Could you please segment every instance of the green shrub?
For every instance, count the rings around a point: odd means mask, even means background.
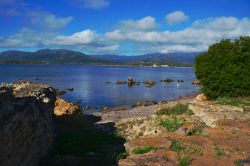
[[[179,153],[180,151],[184,149],[184,148],[179,141],[174,140],[172,143],[172,144],[170,148],[171,150]]]
[[[234,163],[235,166],[243,166],[243,164],[242,160],[235,160]]]
[[[144,147],[140,147],[133,149],[133,152],[136,154],[141,154],[146,153],[156,148],[152,147],[153,146],[146,146]]]
[[[115,152],[112,157],[113,157],[113,160],[118,161],[122,159],[124,159],[128,157],[129,155],[129,153],[127,152]]]
[[[221,157],[226,155],[224,151],[223,152],[223,148],[222,150],[217,144],[215,147],[215,152],[217,157]]]
[[[250,96],[250,37],[241,37],[240,39],[233,41],[227,40],[223,40],[209,47],[208,51],[197,56],[195,62],[195,72],[197,79],[199,79],[202,85],[202,92],[206,94],[210,99],[221,97],[231,97],[246,96]]]
[[[174,132],[178,129],[183,126],[183,121],[179,119],[175,118],[167,118],[169,119],[161,120],[160,119],[159,125],[163,126],[163,127],[167,128],[168,131],[173,132]]]
[[[189,110],[187,105],[181,104],[177,104],[177,105],[171,108],[165,108],[160,110],[155,113],[158,115],[180,115],[186,113],[188,115],[192,115],[193,112],[190,110]]]
[[[190,160],[187,158],[183,158],[179,159],[179,161],[178,166],[189,166],[190,164]]]
[[[224,98],[220,98],[216,99],[215,103],[216,102],[218,104],[222,104],[236,106],[250,106],[250,102],[248,101],[241,101],[241,100],[237,98],[233,98],[223,97]]]

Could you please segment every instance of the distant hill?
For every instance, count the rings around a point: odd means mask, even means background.
[[[183,66],[192,66],[194,61],[195,57],[198,53],[179,53],[159,54],[161,53],[148,54],[137,56],[129,56],[107,55],[87,55],[83,53],[69,50],[61,49],[44,49],[35,52],[13,51],[7,51],[0,53],[0,64],[92,64],[113,65],[111,64],[120,65],[144,65],[144,66],[156,64],[157,65]]]
[[[101,60],[94,57],[89,56],[80,52],[73,51],[61,49],[43,49],[45,50],[41,50],[34,52],[13,51],[7,51],[0,53],[0,63],[12,63],[31,64],[98,64],[109,63],[104,60]]]
[[[176,53],[160,54],[162,53],[147,54],[136,56],[128,56],[108,55],[98,55],[94,56],[94,57],[109,61],[113,63],[125,64],[140,65],[155,65],[153,64],[160,65],[180,66],[193,66],[194,61],[196,56],[201,53],[195,52],[191,53]]]

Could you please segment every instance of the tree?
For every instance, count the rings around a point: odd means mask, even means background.
[[[200,81],[202,85],[202,92],[206,94],[210,98],[227,97],[250,96],[250,37],[239,37],[241,38],[233,41],[229,40],[223,40],[209,47],[208,51],[197,56],[195,62],[195,72],[196,76]]]

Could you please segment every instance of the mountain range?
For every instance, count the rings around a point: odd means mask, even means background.
[[[188,53],[169,53],[165,54],[159,53],[147,54],[135,56],[130,56],[108,55],[88,55],[81,52],[74,51],[62,49],[42,49],[44,50],[39,50],[35,52],[13,51],[7,51],[0,53],[0,64],[75,64],[98,65],[132,65],[139,66],[137,65],[147,66],[158,65],[181,66],[192,66],[196,56],[200,53],[196,52]]]

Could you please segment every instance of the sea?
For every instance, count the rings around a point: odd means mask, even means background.
[[[96,66],[74,65],[39,65],[0,65],[0,82],[9,83],[17,82],[21,80],[27,80],[31,82],[47,84],[55,88],[66,91],[66,93],[61,97],[71,102],[80,101],[80,106],[92,108],[92,110],[99,110],[104,107],[132,106],[139,102],[170,100],[176,99],[180,97],[194,95],[200,90],[200,87],[196,85],[192,85],[192,81],[196,79],[193,68],[179,68],[147,67],[114,66]],[[129,76],[138,82],[142,82],[138,85],[135,85],[131,87],[126,84],[116,84],[116,80],[127,80]],[[148,87],[142,83],[147,80],[151,80],[156,82],[155,86]],[[171,79],[176,81],[170,83],[160,82],[165,79]],[[73,91],[68,91],[67,88],[73,88]],[[185,82],[177,82],[177,80],[182,80]]]

